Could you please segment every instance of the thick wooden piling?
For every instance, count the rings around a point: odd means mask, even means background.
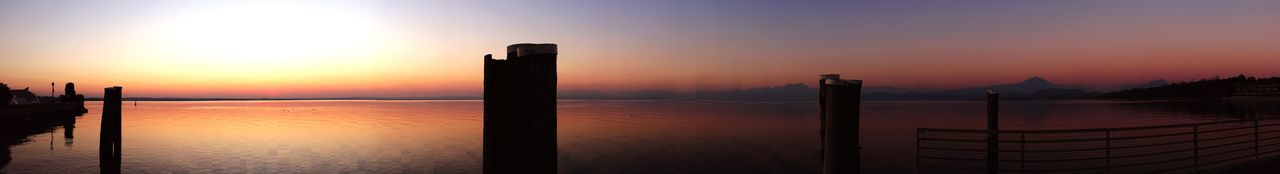
[[[120,162],[121,158],[121,125],[122,87],[118,86],[106,88],[104,93],[99,148],[99,154],[101,173],[120,173],[121,166]]]
[[[823,80],[820,84],[820,114],[821,126],[820,141],[822,145],[822,174],[851,174],[860,173],[859,115],[860,109],[860,97],[862,82],[858,80],[840,80],[837,75],[823,75]]]
[[[987,173],[993,174],[998,173],[999,167],[998,144],[999,140],[998,115],[999,98],[997,93],[993,91],[987,91],[987,149],[986,153],[987,165]]]
[[[818,132],[819,132],[819,144],[820,146],[819,151],[819,155],[820,159],[825,159],[825,150],[821,147],[825,147],[826,135],[826,126],[827,118],[826,116],[827,106],[826,97],[827,87],[824,83],[828,80],[839,80],[840,77],[839,74],[823,74],[817,84],[819,88],[819,104],[820,110],[819,112],[820,124]]]
[[[557,174],[557,129],[556,106],[557,68],[556,66],[557,48],[555,44],[515,44],[508,47],[507,60],[496,60],[490,55],[485,56],[484,102],[483,173],[490,174],[526,173],[531,174]]]

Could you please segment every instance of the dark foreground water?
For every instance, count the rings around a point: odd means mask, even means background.
[[[210,102],[152,102],[124,103],[123,172],[130,173],[479,173],[481,167],[482,105],[481,101],[214,101]],[[561,173],[818,173],[817,103],[758,103],[647,101],[561,101],[559,108],[559,167]],[[1275,115],[1280,106],[1272,102],[1209,102],[1026,101],[1002,103],[1001,129],[1046,129],[1124,127],[1200,122]],[[870,173],[912,173],[915,169],[915,128],[984,128],[984,102],[905,101],[901,102],[863,102],[862,123],[863,169]],[[12,159],[0,173],[96,173],[101,102],[89,102],[89,113],[76,119],[74,126],[65,126],[48,133],[31,136],[28,142],[10,148]]]

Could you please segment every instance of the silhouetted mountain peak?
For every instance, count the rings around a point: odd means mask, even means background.
[[[1051,84],[1051,83],[1043,78],[1036,76],[1034,76],[1030,78],[1023,81],[1022,84]]]
[[[1002,93],[1032,93],[1040,90],[1053,89],[1081,89],[1078,87],[1055,84],[1043,78],[1036,76],[1034,76],[1018,83],[997,85],[978,87],[968,88],[946,91],[943,93],[958,94],[956,95],[971,94],[983,94],[988,90],[993,90]]]
[[[776,88],[783,88],[800,89],[810,89],[808,86],[803,83],[794,83],[790,84],[786,84]]]

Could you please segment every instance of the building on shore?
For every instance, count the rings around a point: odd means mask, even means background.
[[[84,113],[88,111],[84,106],[84,95],[74,93],[74,86],[71,82],[67,84],[67,94],[58,97],[50,96],[39,96],[32,92],[27,88],[19,90],[8,90],[6,85],[0,83],[0,100],[4,102],[0,104],[0,116],[27,115],[41,115],[51,113]]]
[[[1257,84],[1255,85],[1246,85],[1237,87],[1235,91],[1233,92],[1233,96],[1242,97],[1280,97],[1280,84]]]
[[[13,96],[11,101],[7,101],[11,104],[36,104],[41,103],[41,98],[30,91],[28,87],[20,90],[10,90],[10,92]]]

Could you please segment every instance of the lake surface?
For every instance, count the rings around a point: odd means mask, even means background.
[[[482,101],[200,101],[186,102],[127,102],[123,108],[123,173],[480,173],[482,151]],[[760,103],[669,101],[561,101],[559,105],[559,168],[561,173],[819,173],[817,103]],[[1082,100],[1078,101],[1018,101],[1001,103],[1001,129],[1051,129],[1125,127],[1216,121],[1258,116],[1275,116],[1280,106],[1274,103],[1124,102]],[[870,173],[912,173],[915,169],[915,133],[917,128],[985,128],[985,109],[983,101],[869,101],[862,104],[861,133],[864,170]],[[101,102],[88,102],[89,113],[76,119],[75,126],[59,128],[51,132],[30,137],[30,141],[10,148],[12,160],[0,173],[96,173]]]

